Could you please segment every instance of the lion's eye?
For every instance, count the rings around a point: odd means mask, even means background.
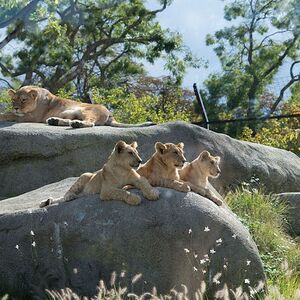
[[[131,155],[133,155],[133,152],[127,152]]]

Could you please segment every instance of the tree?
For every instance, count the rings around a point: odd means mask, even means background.
[[[164,56],[175,56],[180,53],[181,57],[177,62],[182,68],[182,62],[195,63],[189,50],[183,46],[180,35],[163,29],[155,19],[157,14],[165,10],[170,3],[170,0],[160,0],[161,5],[155,10],[150,10],[146,8],[142,0],[86,0],[82,1],[74,0],[60,0],[4,1],[0,2],[4,9],[0,15],[4,20],[0,25],[7,28],[7,35],[0,43],[2,47],[0,69],[2,74],[7,78],[22,78],[22,85],[38,83],[55,93],[60,89],[71,83],[76,85],[79,96],[85,95],[95,84],[110,87],[126,82],[128,78],[144,72],[143,66],[139,61],[143,59],[153,62],[158,58]],[[5,51],[5,46],[13,40],[15,44],[14,50],[10,52]],[[183,75],[184,70],[181,69],[178,79]]]
[[[231,26],[218,31],[213,35],[208,35],[206,41],[208,45],[213,45],[215,52],[220,60],[222,68],[222,73],[218,74],[212,74],[205,83],[208,95],[207,101],[220,105],[226,104],[226,109],[229,111],[239,108],[243,109],[249,118],[257,115],[257,99],[264,91],[267,85],[271,83],[278,71],[280,66],[292,60],[291,64],[299,58],[300,54],[300,30],[297,10],[299,13],[299,0],[286,1],[282,0],[235,0],[225,6],[225,19],[235,23]],[[296,79],[288,84],[287,88],[296,82]],[[274,102],[274,109],[272,112],[276,109]]]

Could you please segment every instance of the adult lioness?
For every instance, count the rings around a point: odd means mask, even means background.
[[[142,176],[148,179],[148,180],[152,186],[157,186],[171,188],[183,192],[187,192],[191,190],[188,184],[180,180],[178,172],[178,168],[183,167],[185,160],[183,149],[185,144],[181,143],[176,145],[172,143],[167,143],[165,144],[158,142],[155,145],[155,152],[153,155],[145,164],[138,168],[137,173]]]
[[[125,124],[116,122],[112,115],[107,108],[99,104],[88,104],[58,97],[52,94],[46,89],[35,86],[24,86],[17,91],[9,90],[8,92],[12,100],[13,109],[11,112],[0,114],[0,121],[46,123],[56,126],[71,126],[74,128],[80,128],[106,125],[116,127],[139,127],[152,125],[154,124],[150,122],[139,124]]]
[[[209,184],[208,177],[216,178],[220,175],[221,171],[219,166],[220,162],[220,156],[213,156],[207,151],[203,151],[197,158],[190,163],[187,163],[183,168],[179,170],[180,179],[185,182],[190,186],[193,191],[211,200],[219,206],[223,205],[223,201],[209,189]]]
[[[70,201],[75,199],[83,195],[100,194],[100,198],[103,200],[120,200],[132,205],[137,205],[141,202],[141,198],[137,195],[122,189],[124,186],[130,184],[140,189],[145,197],[150,200],[157,200],[159,196],[159,192],[149,184],[148,180],[137,173],[132,167],[138,167],[142,160],[141,159],[136,149],[137,147],[137,143],[127,144],[123,141],[119,141],[115,146],[113,151],[108,160],[105,164],[102,169],[94,173],[84,173],[79,178],[71,187],[62,198],[54,200],[52,199],[48,199],[40,203],[40,207],[46,206],[52,203]]]

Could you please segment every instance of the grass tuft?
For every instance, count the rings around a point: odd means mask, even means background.
[[[297,295],[300,291],[300,246],[287,234],[288,223],[287,218],[287,206],[274,195],[264,195],[261,191],[257,190],[251,191],[242,189],[229,193],[226,198],[226,201],[229,206],[239,217],[241,221],[249,230],[258,247],[264,266],[267,275],[269,288],[269,296],[265,299],[279,299],[278,295],[280,295],[285,299],[300,299]],[[273,295],[272,298],[267,298]]]

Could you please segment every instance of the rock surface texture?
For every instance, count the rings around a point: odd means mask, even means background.
[[[216,133],[197,126],[182,122],[178,122],[150,127],[138,128],[121,128],[99,127],[80,129],[73,129],[62,127],[53,127],[42,124],[23,123],[19,124],[1,122],[0,127],[0,199],[15,196],[48,184],[70,177],[77,176],[86,171],[94,171],[102,167],[112,150],[115,143],[121,139],[127,142],[137,141],[139,145],[138,149],[144,162],[154,153],[154,145],[156,141],[177,143],[183,141],[185,145],[186,156],[189,161],[193,159],[203,150],[208,150],[214,155],[220,155],[222,159],[221,165],[222,175],[211,183],[222,193],[231,185],[249,180],[251,176],[259,177],[261,182],[265,184],[268,191],[277,192],[295,192],[300,191],[300,158],[290,152],[270,147],[236,140],[225,135]]]
[[[192,298],[202,280],[206,280],[208,293],[213,294],[225,284],[234,289],[241,285],[249,293],[249,286],[255,286],[257,282],[265,278],[263,269],[256,246],[246,229],[237,218],[226,206],[218,207],[210,201],[191,192],[186,194],[167,189],[160,188],[161,196],[159,201],[150,201],[143,199],[141,205],[135,207],[116,201],[101,201],[97,195],[77,199],[73,201],[40,209],[38,205],[40,201],[50,196],[57,197],[62,196],[76,178],[69,178],[14,198],[3,200],[0,207],[0,289],[17,299],[26,297],[44,299],[43,291],[47,288],[54,289],[69,287],[82,295],[93,295],[100,278],[109,282],[110,274],[115,270],[118,275],[115,281],[138,294],[146,291],[150,291],[154,285],[160,293],[166,293],[173,288],[180,290],[182,283],[186,285]],[[140,272],[143,276],[135,284],[131,284],[131,279]],[[127,273],[123,279],[119,276],[123,269]],[[137,189],[131,192],[138,193]]]
[[[286,204],[288,209],[288,219],[290,227],[291,234],[295,235],[300,236],[300,193],[280,193],[282,194],[278,194],[279,198],[283,200]]]

